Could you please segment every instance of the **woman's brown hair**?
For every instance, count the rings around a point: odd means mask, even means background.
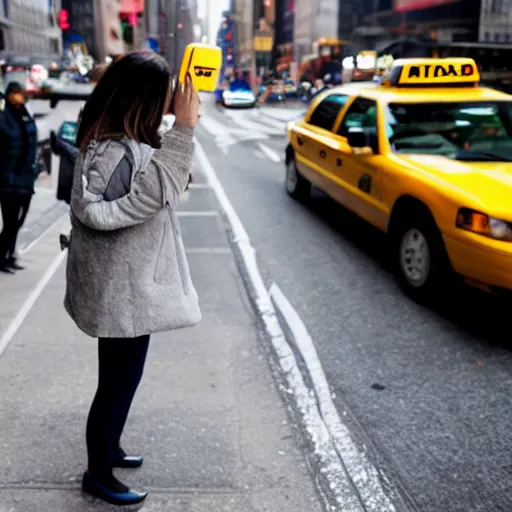
[[[134,52],[127,55],[110,65],[99,81],[84,108],[81,117],[77,137],[77,145],[83,152],[90,142],[127,137],[138,142],[144,143],[156,148],[161,147],[158,131],[167,106],[170,87],[170,72],[167,62],[160,56],[152,52]]]

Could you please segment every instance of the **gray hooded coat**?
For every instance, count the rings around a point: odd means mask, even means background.
[[[178,221],[174,212],[180,196],[187,186],[193,155],[193,130],[176,125],[163,136],[162,149],[154,150],[150,146],[129,140],[93,142],[79,158],[75,167],[71,200],[71,218],[72,228],[67,265],[67,282],[65,308],[80,329],[90,336],[110,338],[134,337],[194,325],[201,320],[197,294],[192,283]]]

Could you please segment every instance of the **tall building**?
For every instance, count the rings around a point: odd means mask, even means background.
[[[377,11],[366,23],[371,26],[376,26],[386,29],[388,38],[426,38],[432,41],[444,44],[468,42],[477,42],[479,38],[480,15],[482,0],[379,0]],[[482,29],[485,35],[486,29]],[[385,35],[381,40],[385,39]]]
[[[479,41],[487,43],[489,42],[511,44],[512,42],[512,0],[482,0],[480,12],[479,33]]]
[[[40,64],[47,65],[60,59],[61,41],[61,34],[58,26],[56,13],[60,8],[60,3],[53,0],[1,0],[0,5],[0,59],[9,64],[23,66],[29,66],[33,64]]]
[[[217,39],[216,43],[221,49],[223,66],[221,72],[221,79],[230,78],[233,74],[235,69],[234,52],[235,47],[234,30],[235,25],[231,17],[231,11],[224,11],[222,17],[217,35]]]
[[[275,12],[275,28],[274,51],[274,66],[279,72],[288,71],[293,61],[294,18],[294,0],[282,0],[276,1]]]
[[[255,54],[255,64],[257,74],[261,76],[272,67],[272,51],[274,46],[275,28],[276,15],[275,6],[275,0],[254,0],[253,13],[254,41],[253,45]]]
[[[107,56],[120,54],[124,53],[124,47],[121,27],[120,14],[121,3],[117,0],[61,0],[63,9],[67,14],[68,26],[63,32],[63,39],[65,48],[74,43],[83,43],[90,54],[99,62],[104,62]]]
[[[317,54],[317,44],[320,39],[338,39],[338,20],[339,0],[295,0],[294,4],[294,56],[297,61],[300,62],[309,57]]]
[[[236,41],[238,50],[237,61],[238,67],[243,71],[252,72],[254,63],[253,57],[254,33],[254,0],[232,0],[231,5],[231,15],[236,25]]]

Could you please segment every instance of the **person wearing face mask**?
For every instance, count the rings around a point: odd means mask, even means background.
[[[36,161],[37,151],[37,130],[34,118],[26,107],[26,96],[22,85],[16,82],[11,82],[6,88],[3,109],[0,113],[0,202],[3,221],[3,227],[0,237],[0,272],[10,274],[24,268],[17,263],[16,252],[16,245],[18,233],[24,222],[29,209],[34,189],[35,182],[38,174]]]

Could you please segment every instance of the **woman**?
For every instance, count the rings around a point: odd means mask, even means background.
[[[80,152],[75,168],[71,201],[72,223],[67,270],[66,309],[79,328],[88,335],[98,338],[99,384],[87,421],[88,470],[84,473],[83,490],[112,504],[125,505],[142,502],[148,493],[132,491],[113,476],[113,467],[134,468],[141,466],[143,458],[126,455],[119,443],[132,400],[142,375],[151,333],[194,325],[201,319],[197,295],[191,280],[175,209],[188,182],[193,154],[193,130],[198,119],[199,99],[188,76],[186,84],[179,84],[173,98],[175,126],[160,137],[160,124],[171,103],[171,76],[165,60],[153,52],[131,53],[110,66],[94,90],[82,113],[77,139]]]
[[[6,88],[4,109],[0,114],[0,200],[3,222],[3,229],[0,235],[0,272],[11,274],[24,268],[17,263],[16,252],[16,244],[19,231],[23,224],[29,209],[32,197],[35,191],[34,187],[38,174],[38,167],[36,163],[37,151],[37,128],[33,117],[27,109],[25,92],[21,84],[12,81]]]

